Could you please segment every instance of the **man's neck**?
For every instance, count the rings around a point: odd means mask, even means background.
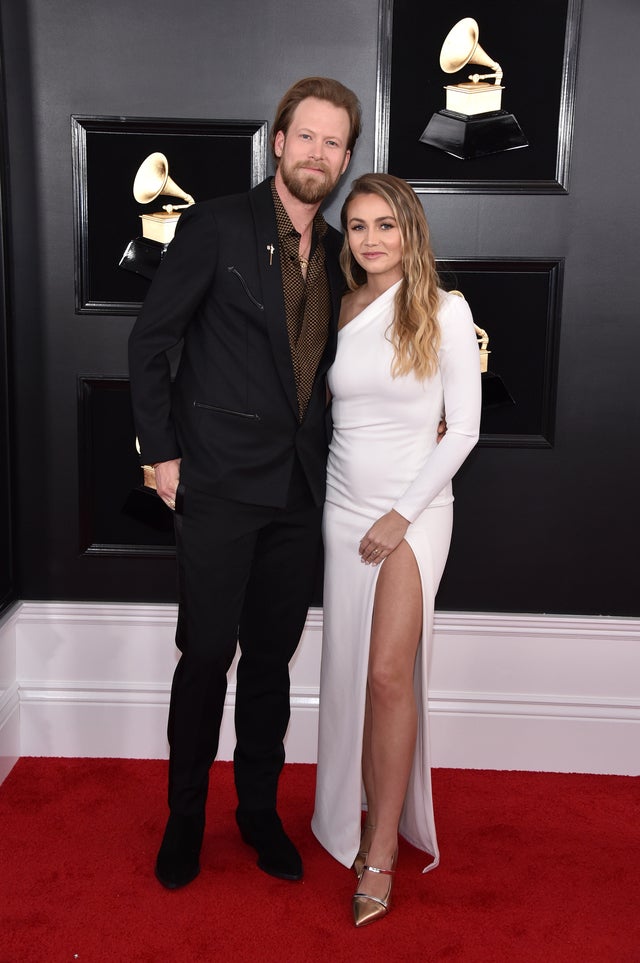
[[[294,228],[302,236],[308,231],[321,204],[308,204],[301,201],[292,195],[284,183],[279,170],[277,170],[275,176],[275,185],[277,192]]]

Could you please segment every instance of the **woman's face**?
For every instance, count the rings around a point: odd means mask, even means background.
[[[375,277],[386,282],[388,287],[403,277],[402,262],[402,241],[397,223],[390,206],[383,198],[375,194],[359,194],[352,199],[348,206],[346,227],[349,246],[356,261],[367,273],[368,277]]]

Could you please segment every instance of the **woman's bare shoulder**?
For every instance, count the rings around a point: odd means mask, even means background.
[[[344,294],[341,302],[341,306],[338,324],[338,328],[341,329],[360,313],[368,304],[366,292],[364,286]]]

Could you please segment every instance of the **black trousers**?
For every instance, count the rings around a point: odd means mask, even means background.
[[[208,789],[209,771],[216,756],[227,685],[227,674],[239,643],[241,653],[237,669],[234,772],[239,804],[243,810],[273,809],[276,805],[278,778],[285,760],[283,741],[290,717],[289,662],[299,643],[313,590],[320,545],[321,508],[315,506],[299,472],[295,472],[287,508],[276,509],[219,499],[190,489],[181,491],[181,512],[175,516],[180,599],[176,643],[181,653],[172,684],[168,731],[170,747],[169,780],[169,805],[172,812],[194,815],[204,812]]]

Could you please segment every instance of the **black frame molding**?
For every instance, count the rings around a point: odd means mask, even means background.
[[[472,10],[461,0],[454,0],[443,6],[417,5],[410,0],[379,0],[376,125],[374,155],[374,168],[406,179],[418,193],[547,194],[568,193],[574,118],[578,41],[582,0],[539,0],[522,26],[520,7],[509,0],[477,0]],[[452,76],[442,72],[439,65],[439,51],[450,28],[471,11],[480,28],[479,42],[488,54],[501,62],[506,75],[503,108],[514,111],[529,140],[529,147],[473,160],[460,160],[418,141],[432,114],[445,106],[444,85],[466,79],[466,70]]]
[[[132,193],[133,180],[142,161],[152,152],[159,151],[168,156],[170,177],[197,201],[221,195],[245,191],[258,184],[266,175],[267,147],[267,122],[255,120],[222,120],[116,117],[71,115],[75,243],[75,311],[79,314],[134,315],[138,313],[149,285],[148,279],[119,267],[119,261],[129,241],[141,233],[138,215],[159,209],[160,200],[149,205],[138,204]]]
[[[531,448],[552,448],[554,440],[559,341],[564,265],[564,258],[488,258],[484,259],[459,258],[436,261],[443,287],[461,291],[469,303],[476,324],[489,334],[489,371],[500,376],[515,404],[483,409],[479,445],[485,447]]]
[[[80,552],[84,555],[171,557],[175,555],[172,514],[155,493],[143,487],[143,475],[135,448],[135,435],[128,378],[79,375],[77,380],[79,503]]]

